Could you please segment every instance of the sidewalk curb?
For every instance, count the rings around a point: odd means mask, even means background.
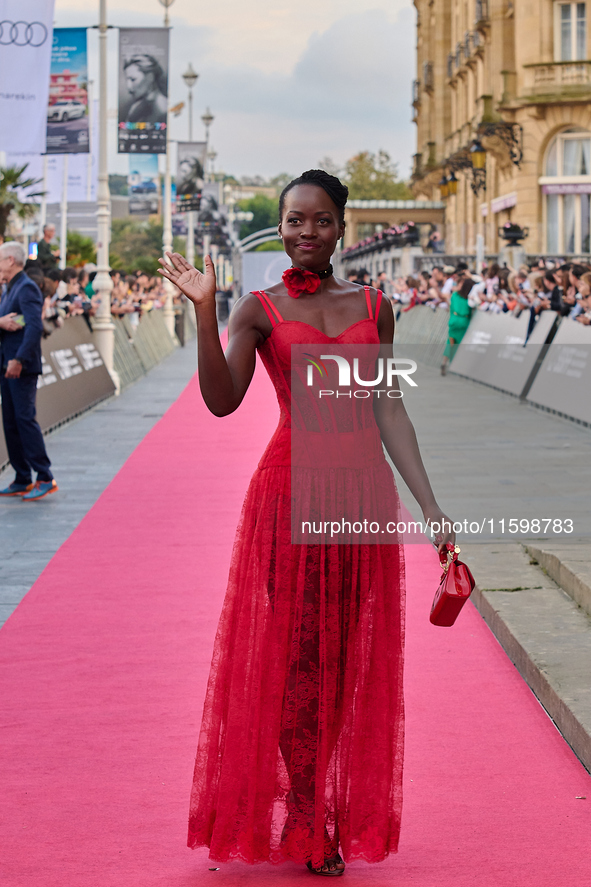
[[[591,773],[591,736],[565,701],[551,684],[549,680],[494,606],[494,591],[483,591],[477,586],[472,593],[471,600],[519,672],[554,722],[557,728],[571,747],[586,769]]]
[[[547,548],[541,548],[535,545],[525,544],[525,549],[549,575],[587,614],[591,616],[591,587],[586,576],[580,574],[573,568],[574,564],[571,560],[561,559],[562,549],[558,552]],[[587,573],[589,571],[587,563]]]

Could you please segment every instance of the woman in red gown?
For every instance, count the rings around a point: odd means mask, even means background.
[[[312,873],[328,876],[343,875],[345,860],[379,861],[397,850],[402,806],[404,581],[403,547],[396,535],[383,544],[364,538],[336,544],[326,537],[294,541],[291,519],[322,514],[337,517],[353,509],[358,516],[378,513],[397,523],[399,503],[392,472],[385,458],[382,443],[420,505],[427,523],[447,520],[436,503],[422,463],[413,428],[400,399],[370,397],[313,400],[306,363],[316,366],[321,350],[343,355],[353,345],[367,356],[358,375],[370,380],[380,345],[393,346],[394,320],[390,304],[378,291],[333,277],[330,259],[343,232],[347,190],[336,177],[314,169],[290,183],[281,195],[279,233],[295,270],[287,272],[282,283],[240,299],[230,317],[228,347],[222,352],[216,320],[214,266],[207,256],[203,275],[174,253],[161,270],[194,303],[197,320],[199,384],[207,407],[217,416],[226,416],[240,405],[254,373],[257,350],[275,386],[280,406],[280,422],[249,485],[235,541],[225,601],[216,638],[196,760],[189,821],[189,847],[208,846],[212,860],[241,859],[249,863],[290,860],[305,862]],[[336,385],[337,362],[324,362],[325,386]],[[442,545],[453,537],[443,534],[436,539]]]

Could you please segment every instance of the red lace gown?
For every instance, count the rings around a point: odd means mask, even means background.
[[[313,464],[291,467],[291,345],[336,346],[347,344],[380,346],[375,317],[379,315],[380,292],[374,315],[367,287],[368,316],[333,338],[300,321],[284,321],[266,293],[257,293],[274,327],[258,351],[277,392],[281,412],[278,428],[264,453],[247,492],[235,540],[225,601],[216,637],[196,760],[191,798],[188,846],[209,846],[211,859],[222,862],[235,858],[251,863],[310,860],[316,868],[339,847],[345,860],[379,861],[397,850],[402,806],[404,575],[402,544],[291,544],[291,501],[300,501],[317,481],[326,488],[327,470],[335,514],[339,510],[345,490],[353,486],[366,499],[379,499],[392,520],[398,520],[399,502],[391,470],[384,457],[371,400],[337,400],[339,427],[354,431],[347,439],[361,442],[355,457],[326,469]]]

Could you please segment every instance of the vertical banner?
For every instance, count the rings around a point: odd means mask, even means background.
[[[177,142],[176,208],[178,212],[198,211],[200,207],[204,181],[204,173],[207,146],[207,142]]]
[[[129,214],[153,214],[158,212],[158,193],[159,189],[158,154],[147,154],[145,155],[129,155],[128,189],[129,197]]]
[[[166,134],[168,99],[169,28],[121,28],[119,32],[119,70],[118,153],[133,153],[166,154]]]
[[[0,151],[25,153],[44,153],[46,149],[46,127],[53,25],[54,0],[0,0]]]
[[[47,115],[47,154],[77,153],[89,153],[88,75],[87,50],[87,28],[55,28],[53,34],[50,75],[49,104]]]

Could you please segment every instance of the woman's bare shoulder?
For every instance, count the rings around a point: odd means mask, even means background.
[[[237,300],[231,312],[230,323],[233,331],[248,329],[255,329],[260,332],[266,337],[270,333],[271,325],[269,319],[258,296],[254,292],[250,292]]]

